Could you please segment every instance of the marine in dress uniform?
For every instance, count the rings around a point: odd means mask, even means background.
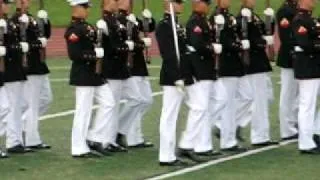
[[[294,40],[292,28],[292,19],[296,16],[297,12],[297,0],[285,0],[283,4],[278,11],[276,15],[277,23],[281,44],[279,52],[277,64],[281,69],[281,84],[280,101],[279,108],[280,130],[282,140],[287,140],[299,138],[298,137],[297,123],[298,119],[298,83],[294,76],[293,66],[294,48]]]
[[[222,96],[220,96],[220,104],[223,104],[223,108],[221,114],[220,129],[221,143],[220,147],[224,150],[233,151],[244,151],[245,149],[238,146],[238,141],[236,137],[237,122],[236,113],[237,107],[236,100],[237,94],[243,94],[247,92],[240,92],[245,90],[241,88],[241,78],[245,73],[244,66],[241,60],[241,53],[244,48],[244,42],[241,41],[239,35],[239,30],[236,19],[228,10],[231,4],[230,0],[217,0],[217,7],[214,13],[210,18],[210,22],[212,26],[215,30],[215,36],[216,38],[215,43],[221,44],[223,48],[220,56],[219,67],[218,72],[219,80],[223,84],[217,90]],[[216,34],[218,31],[221,31],[219,38]],[[220,30],[218,30],[219,26],[222,26]],[[223,94],[220,92],[226,92]]]
[[[7,29],[7,14],[9,11],[8,1],[3,1],[0,22],[0,27],[2,35],[1,36],[3,37],[0,41],[1,41],[0,52],[1,57],[0,55],[1,60],[0,65],[0,103],[1,101],[0,108],[0,137],[5,136],[6,132],[6,122],[4,121],[10,110],[8,95],[4,87],[4,73],[5,69],[4,64],[4,58],[6,54],[6,49],[7,49],[4,43],[4,38],[4,34]],[[0,158],[7,158],[8,156],[4,147],[1,147],[4,144],[0,144],[0,154]]]
[[[108,145],[106,141],[107,134],[106,127],[112,116],[112,112],[115,105],[111,90],[106,80],[96,69],[97,60],[103,58],[104,54],[103,48],[95,47],[97,39],[97,32],[95,27],[86,22],[90,2],[86,0],[74,0],[69,3],[72,7],[72,19],[71,23],[67,29],[65,34],[65,38],[67,43],[69,57],[72,62],[72,65],[70,75],[70,85],[75,86],[76,106],[72,130],[72,142],[71,153],[74,158],[89,158],[104,155],[110,155],[109,151],[106,149]],[[95,120],[89,130],[89,126],[91,122],[92,108],[94,100],[99,104],[99,108],[96,114]]]
[[[143,19],[136,18],[136,24],[132,27],[131,32],[132,39],[135,44],[135,48],[132,54],[132,63],[129,69],[131,73],[131,77],[127,81],[125,88],[131,89],[129,101],[136,101],[135,107],[132,107],[133,103],[125,103],[120,113],[119,122],[119,131],[117,139],[117,143],[123,146],[127,146],[131,147],[142,148],[152,147],[154,145],[152,143],[144,140],[142,131],[141,122],[144,115],[152,104],[153,100],[152,91],[150,83],[146,78],[149,75],[147,67],[146,58],[144,52],[145,48],[149,48],[152,43],[151,37],[141,37],[141,33],[149,33],[154,31],[156,25],[155,21],[152,17],[150,10],[144,9],[142,13]],[[133,8],[128,6],[125,10],[130,14],[130,9]],[[132,86],[137,87],[132,89]],[[138,91],[132,91],[136,89]],[[134,17],[133,13],[131,16]],[[136,106],[138,106],[137,111]]]
[[[186,129],[183,134],[182,139],[179,145],[180,149],[191,149],[200,155],[209,155],[207,156],[216,155],[213,153],[212,138],[212,124],[209,119],[210,115],[210,111],[209,106],[211,97],[214,90],[216,85],[214,81],[216,77],[214,57],[214,53],[217,51],[215,46],[213,44],[213,38],[212,34],[213,30],[206,16],[208,12],[211,1],[199,0],[192,1],[193,12],[187,23],[186,28],[187,43],[194,52],[194,55],[191,59],[191,63],[193,71],[192,76],[196,83],[188,89],[190,95],[188,104],[195,106],[190,108],[188,119],[188,124]]]
[[[296,58],[293,65],[295,78],[298,80],[299,90],[299,111],[298,115],[299,131],[299,140],[298,147],[301,153],[312,154],[320,154],[320,151],[316,143],[313,138],[315,131],[314,125],[315,123],[315,113],[317,102],[317,97],[319,92],[320,78],[320,69],[319,65],[320,55],[320,51],[319,24],[316,18],[312,18],[312,10],[316,7],[316,2],[311,0],[301,0],[299,3],[299,7],[297,15],[293,20],[292,25],[295,41],[295,50]]]
[[[29,23],[29,17],[24,13],[15,13],[7,22],[8,26],[7,33],[5,37],[5,41],[7,48],[7,53],[5,59],[5,68],[6,70],[4,74],[5,88],[8,94],[9,102],[11,106],[11,110],[4,120],[7,122],[6,142],[6,146],[9,153],[21,153],[30,152],[31,150],[24,147],[22,134],[23,130],[23,119],[22,121],[23,106],[24,99],[23,94],[23,90],[24,84],[26,80],[25,65],[23,54],[26,54],[29,50],[29,44],[21,38],[20,33],[20,29],[21,25]],[[20,6],[21,1],[17,1],[17,6]]]
[[[160,120],[160,136],[159,161],[161,166],[184,166],[188,164],[176,156],[175,152],[176,144],[176,126],[181,105],[186,96],[191,97],[193,92],[190,88],[194,81],[192,77],[192,72],[191,59],[194,58],[192,48],[188,46],[184,27],[178,22],[177,14],[182,13],[183,4],[183,0],[176,0],[172,1],[172,8],[175,14],[174,18],[170,12],[170,1],[164,0],[165,11],[164,18],[159,23],[156,29],[156,36],[161,56],[163,61],[160,73],[160,85],[163,87],[162,108]],[[194,146],[195,142],[199,136],[194,134],[190,141],[191,145],[189,147],[179,145],[180,151],[178,155],[185,157],[198,162],[202,160],[198,156],[194,154]],[[197,128],[191,130],[199,130],[196,133],[200,131],[200,126],[195,125],[194,121],[190,121],[194,116],[197,106],[195,98],[191,99],[187,98],[187,104],[194,112],[189,111],[187,128],[183,135],[186,139],[186,133],[193,128]],[[177,47],[174,42],[175,36],[177,41]]]
[[[30,46],[30,49],[27,55],[27,62],[28,62],[26,70],[27,74],[27,80],[25,84],[24,91],[24,97],[27,103],[28,107],[25,112],[24,115],[25,146],[34,149],[50,149],[50,146],[42,142],[39,131],[39,117],[44,114],[49,105],[52,100],[52,93],[50,84],[48,76],[49,70],[45,61],[45,50],[47,43],[48,38],[50,38],[51,34],[51,25],[46,11],[40,10],[38,13],[38,20],[35,19],[31,14],[27,12],[27,14],[29,17],[29,22],[28,27],[26,30],[26,39]],[[28,8],[30,4],[28,0],[24,6]],[[43,27],[40,27],[41,23],[43,23]],[[40,28],[44,28],[42,33]]]
[[[273,45],[273,36],[266,36],[265,24],[259,16],[255,13],[253,9],[255,5],[255,1],[243,0],[242,3],[242,8],[240,13],[236,21],[242,22],[243,18],[247,18],[248,35],[247,37],[241,36],[241,39],[245,40],[249,40],[250,45],[249,54],[249,62],[246,68],[246,77],[249,81],[252,89],[253,105],[251,125],[251,142],[253,146],[257,147],[273,145],[278,143],[271,141],[270,136],[269,113],[269,105],[268,88],[270,88],[268,84],[269,82],[269,74],[272,70],[268,57],[266,53],[266,45]],[[267,16],[273,16],[274,12],[270,7],[263,12]],[[242,23],[238,23],[242,31]]]
[[[131,75],[129,68],[132,62],[132,53],[138,45],[135,44],[132,39],[128,39],[128,30],[129,23],[131,27],[135,23],[135,18],[129,15],[125,9],[130,6],[129,2],[125,0],[116,1],[110,0],[105,3],[104,20],[107,24],[108,30],[108,35],[104,34],[103,46],[107,56],[104,57],[103,70],[103,76],[108,79],[116,104],[116,106],[112,120],[111,124],[107,130],[108,134],[107,140],[110,144],[109,147],[111,151],[121,152],[125,152],[128,150],[126,148],[116,143],[119,127],[120,107],[121,99],[130,99],[127,106],[131,106],[133,111],[138,111],[139,107],[137,106],[138,102],[134,99],[130,97],[131,91],[140,91],[137,87],[130,85],[130,81],[127,80]],[[113,7],[109,8],[108,6]]]

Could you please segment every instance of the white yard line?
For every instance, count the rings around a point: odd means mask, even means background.
[[[54,67],[49,67],[50,70],[69,70],[71,66],[52,66]],[[149,64],[148,69],[158,69],[162,66],[158,65],[150,65]]]
[[[146,179],[147,180],[161,180],[170,178],[174,177],[188,173],[200,170],[205,168],[211,166],[223,163],[229,161],[241,158],[250,156],[261,153],[267,151],[280,148],[280,147],[297,142],[297,140],[293,140],[291,141],[283,142],[278,145],[270,146],[262,148],[251,150],[248,151],[240,154],[234,155],[227,157],[215,160],[214,160],[201,164],[191,167],[183,169],[177,171],[164,174],[150,178]]]
[[[53,114],[50,114],[40,117],[40,120],[45,120],[61,117],[68,116],[74,114],[75,110],[68,110],[66,111]],[[155,92],[153,93],[153,97],[158,96],[163,94],[163,92],[161,91],[157,92]],[[94,108],[92,109],[96,109],[99,107],[96,105],[92,107]],[[125,103],[126,101],[127,100],[122,100],[121,103]]]

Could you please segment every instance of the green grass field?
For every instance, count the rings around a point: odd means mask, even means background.
[[[52,150],[23,155],[17,155],[5,160],[0,160],[0,180],[57,180],[71,179],[84,180],[95,180],[99,179],[108,180],[123,180],[142,179],[173,171],[178,169],[160,167],[157,160],[159,139],[158,130],[161,105],[161,96],[156,96],[153,106],[144,119],[144,131],[146,138],[151,140],[156,144],[155,148],[140,150],[132,150],[128,153],[116,154],[112,157],[106,157],[101,159],[87,160],[75,160],[70,157],[70,138],[73,115],[54,118],[41,121],[41,133],[44,141],[54,146]],[[319,179],[319,164],[320,156],[301,156],[296,149],[296,144],[286,146],[254,155],[208,167],[204,169],[172,178],[173,179],[190,180],[197,179],[234,180],[238,179],[245,180],[284,180]],[[74,109],[74,93],[73,88],[68,85],[68,82],[54,82],[54,80],[68,78],[68,69],[70,65],[69,61],[65,59],[50,59],[48,62],[52,71],[51,76],[54,99],[48,114],[53,114]],[[278,98],[271,108],[271,113],[272,135],[275,140],[279,139],[279,125],[277,116],[278,112]],[[274,87],[276,96],[279,97],[279,70],[275,69],[273,76]],[[184,106],[180,117],[178,135],[185,126],[186,110]],[[158,76],[160,60],[156,58],[150,71],[152,76]],[[158,93],[161,89],[158,84],[158,79],[152,82],[153,91]],[[248,128],[245,133],[247,140],[249,133]],[[215,144],[218,144],[218,140],[214,138]]]
[[[47,9],[54,26],[59,27],[66,26],[70,21],[70,8],[66,0],[44,0],[46,9]],[[163,11],[162,4],[163,0],[147,0],[149,5],[149,9],[153,12],[155,18],[158,20],[162,17]],[[91,0],[93,3],[93,5],[89,19],[90,22],[94,23],[101,16],[100,3],[101,0]],[[185,11],[182,15],[182,21],[185,22],[190,14],[191,12],[190,7],[190,0],[185,3]],[[142,0],[135,0],[134,10],[138,16],[142,10]],[[240,0],[232,0],[233,5],[231,9],[234,14],[238,14],[240,5]],[[265,7],[265,0],[257,0],[256,8],[257,12],[262,13],[262,11]],[[271,4],[273,8],[277,9],[281,4],[282,0],[270,0]],[[38,0],[32,0],[32,6],[31,11],[34,12],[38,9]],[[320,12],[318,7],[316,14],[319,15]]]

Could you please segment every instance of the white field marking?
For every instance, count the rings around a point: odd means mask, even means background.
[[[227,157],[215,160],[214,160],[201,164],[191,167],[183,169],[173,172],[168,173],[150,178],[146,179],[147,180],[161,180],[170,178],[174,177],[188,173],[200,170],[207,167],[223,163],[229,161],[246,157],[274,149],[277,149],[283,146],[284,146],[297,142],[297,140],[290,140],[292,141],[281,142],[280,145],[269,146],[267,147],[251,150],[240,154],[234,155]]]
[[[70,70],[71,66],[52,66],[54,67],[49,67],[50,70]],[[158,69],[162,66],[158,65],[150,65],[146,67],[148,67],[148,69]]]
[[[67,78],[60,78],[54,79],[55,78],[51,79],[50,78],[50,82],[67,82],[70,80]],[[154,80],[158,80],[159,78],[160,77],[156,77],[150,76],[152,77],[147,77],[147,80],[153,81]]]
[[[66,111],[53,114],[50,114],[40,117],[40,120],[46,120],[55,118],[60,117],[62,117],[74,114],[75,110],[68,110]],[[153,97],[158,96],[163,94],[163,92],[161,91],[157,92],[154,92],[153,95],[152,93]],[[94,106],[93,106],[92,110],[93,108],[93,110],[98,108],[100,106],[96,105]],[[121,100],[121,103],[125,103],[127,101],[125,100]]]

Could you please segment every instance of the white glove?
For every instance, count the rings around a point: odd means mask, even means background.
[[[134,49],[134,42],[130,40],[128,40],[124,42],[127,44],[127,45],[129,49],[129,51],[133,51]]]
[[[4,46],[0,46],[0,57],[4,57],[6,54],[6,48]]]
[[[37,14],[37,16],[40,20],[41,19],[47,20],[48,19],[48,15],[47,11],[43,10],[39,10]]]
[[[183,80],[177,80],[176,82],[175,80],[175,85],[177,89],[179,92],[184,94],[184,91],[185,85]]]
[[[242,49],[245,50],[251,49],[250,48],[250,44],[249,40],[242,40],[241,42],[242,46]]]
[[[26,42],[20,42],[20,47],[21,45],[22,51],[23,53],[27,53],[29,50],[29,44]]]
[[[143,38],[142,40],[144,43],[146,47],[150,47],[152,44],[152,39],[150,38]]]
[[[27,24],[29,24],[29,19],[28,15],[24,14],[19,17],[19,22]]]
[[[275,12],[274,11],[272,8],[268,8],[264,10],[264,15],[267,16],[274,17]]]
[[[95,48],[94,51],[95,49],[96,57],[100,59],[104,57],[104,49],[102,48]]]
[[[131,13],[131,14],[128,15],[127,18],[128,21],[134,24],[137,24],[138,23],[136,19],[136,16],[135,15]]]
[[[220,25],[224,25],[225,23],[225,19],[223,15],[218,15],[214,17],[215,23],[215,24]]]
[[[241,11],[241,15],[244,17],[246,17],[250,22],[251,20],[252,14],[251,10],[247,8],[243,8]]]
[[[221,44],[214,43],[212,44],[215,54],[219,54],[218,55],[222,53],[222,50],[223,48]]]
[[[37,39],[41,42],[42,46],[42,48],[45,48],[47,45],[47,40],[48,42],[47,38],[42,37]]]
[[[152,14],[150,10],[148,9],[144,9],[142,13],[142,15],[144,18],[151,19],[152,18]]]
[[[265,41],[266,39],[267,45],[273,45],[274,43],[274,37],[272,36],[264,36]]]
[[[7,31],[7,24],[6,20],[2,19],[0,19],[0,29],[1,27],[4,31],[5,34]]]
[[[97,21],[96,25],[98,29],[102,30],[105,35],[109,35],[109,30],[106,22],[102,19],[101,19]]]

